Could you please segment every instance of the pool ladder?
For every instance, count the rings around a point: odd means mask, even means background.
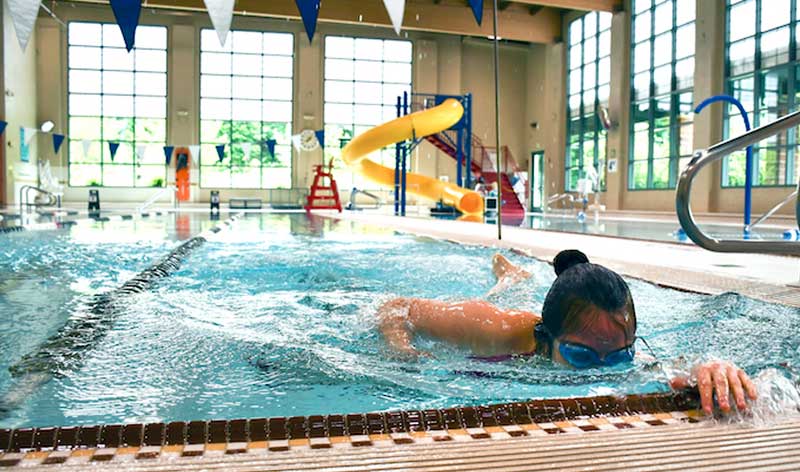
[[[702,168],[731,154],[794,127],[800,125],[800,110],[784,116],[773,122],[747,132],[739,136],[717,144],[703,151],[697,151],[684,169],[679,179],[676,192],[676,209],[678,218],[687,236],[699,246],[710,251],[737,253],[743,252],[777,254],[800,255],[800,242],[788,241],[765,241],[717,239],[702,232],[695,222],[690,206],[690,194],[694,177]],[[781,207],[793,199],[795,200],[795,216],[800,228],[800,180],[796,189],[789,197],[748,227],[751,228],[773,214]]]
[[[32,185],[23,185],[19,191],[19,196],[20,214],[23,214],[31,207],[54,206],[61,207],[61,199],[54,193]],[[32,204],[30,201],[30,192],[33,191],[48,197],[48,203],[37,203],[35,200],[35,196]]]

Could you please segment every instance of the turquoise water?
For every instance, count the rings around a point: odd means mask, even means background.
[[[71,231],[5,237],[0,254],[0,272],[14,280],[33,266],[40,270],[25,276],[26,284],[0,283],[0,394],[21,399],[0,418],[0,426],[7,427],[301,415],[442,407],[536,398],[666,390],[663,373],[640,362],[614,369],[573,371],[537,358],[490,363],[469,359],[467,351],[425,338],[416,343],[434,357],[410,363],[391,358],[376,327],[375,311],[382,302],[397,295],[445,299],[482,298],[495,282],[490,268],[493,250],[424,239],[358,224],[291,215],[244,216],[190,255],[180,270],[148,292],[132,295],[118,306],[111,329],[84,347],[80,363],[74,369],[42,373],[43,380],[12,379],[6,370],[72,317],[80,316],[81,309],[94,294],[110,290],[163,255],[188,233],[184,223],[181,236],[171,221],[156,234],[145,235],[129,227],[124,241],[101,230],[79,241]],[[640,330],[661,359],[719,357],[733,360],[752,374],[782,363],[800,366],[800,314],[796,309],[757,302],[734,294],[709,297],[669,290],[631,279]],[[508,252],[503,254],[533,273],[531,279],[489,299],[502,306],[538,311],[554,275],[549,265]],[[194,218],[189,226],[193,232],[211,223]],[[105,240],[96,248],[94,238]]]

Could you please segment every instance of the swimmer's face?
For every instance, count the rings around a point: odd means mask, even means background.
[[[603,362],[626,359],[626,348],[632,348],[635,334],[631,328],[626,313],[611,313],[597,308],[581,315],[582,320],[574,330],[564,333],[553,341],[552,360],[561,364],[582,367],[564,358],[562,354],[562,344],[587,348],[597,354],[598,358]]]

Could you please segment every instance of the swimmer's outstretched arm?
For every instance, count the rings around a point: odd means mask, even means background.
[[[729,413],[734,402],[740,411],[747,408],[746,400],[756,400],[758,395],[756,386],[742,369],[730,362],[716,360],[695,365],[688,376],[677,376],[670,381],[672,388],[679,389],[696,386],[700,392],[702,410],[709,416],[713,410],[715,393],[719,407],[722,412]]]
[[[412,344],[413,335],[409,325],[409,312],[412,299],[408,298],[397,298],[385,303],[378,309],[379,327],[387,343],[394,351],[408,357],[416,357],[420,354]]]

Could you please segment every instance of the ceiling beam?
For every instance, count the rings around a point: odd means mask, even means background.
[[[491,9],[485,10],[482,26],[477,25],[471,9],[460,1],[407,0],[405,12],[403,30],[420,31],[482,37],[492,36]],[[529,14],[526,6],[513,3],[498,15],[498,36],[503,39],[535,43],[552,43],[561,37],[561,18],[556,9],[545,9],[533,17]],[[362,25],[392,28],[391,22],[382,2],[357,0],[327,0],[322,3],[319,13],[319,23],[326,23]],[[300,16],[294,0],[237,0],[234,12],[240,15],[299,20]],[[147,0],[146,8],[159,8],[188,11],[207,11],[202,0]],[[70,0],[74,3],[108,4],[108,0]]]
[[[514,2],[529,5],[539,5],[551,7],[585,11],[596,11],[613,12],[618,11],[622,6],[622,0],[513,0]]]

